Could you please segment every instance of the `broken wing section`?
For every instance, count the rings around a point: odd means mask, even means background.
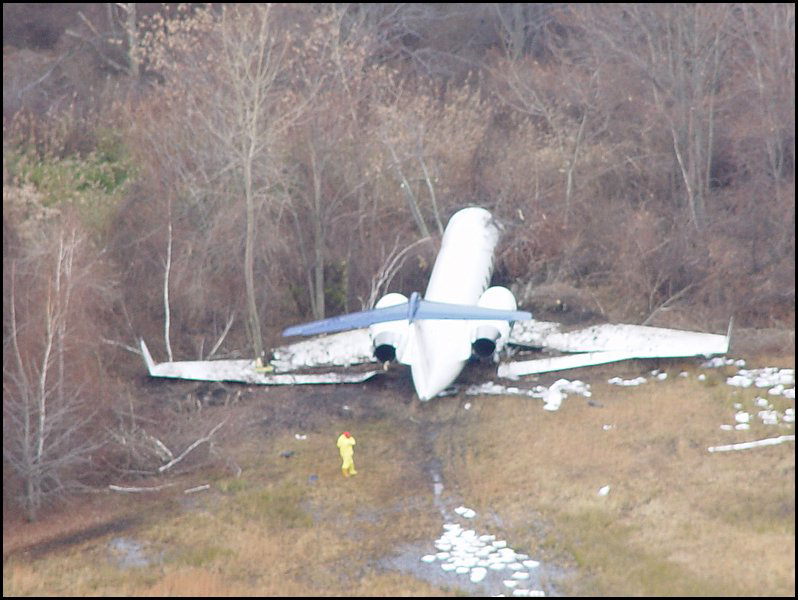
[[[630,359],[708,356],[727,353],[729,349],[732,326],[731,320],[725,335],[635,325],[619,324],[598,325],[571,332],[561,332],[557,324],[540,322],[530,324],[516,323],[509,342],[521,345],[533,345],[574,354],[533,360],[504,363],[499,366],[498,376],[512,378],[524,375],[602,364]]]
[[[150,376],[203,381],[214,381],[237,382],[260,385],[284,385],[346,383],[359,383],[370,378],[379,372],[375,370],[359,373],[268,373],[258,369],[255,360],[178,361],[161,363],[155,363],[144,341],[140,340],[140,346]]]

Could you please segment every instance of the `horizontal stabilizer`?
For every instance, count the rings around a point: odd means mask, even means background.
[[[511,321],[532,319],[531,313],[524,311],[512,311],[492,309],[469,305],[463,305],[435,302],[421,299],[414,302],[412,297],[411,301],[387,307],[347,314],[289,327],[283,331],[283,336],[306,335],[335,332],[351,329],[367,327],[373,324],[406,319],[412,321],[416,319],[455,320],[504,320]]]
[[[281,335],[285,336],[310,335],[342,331],[350,329],[363,328],[376,323],[407,319],[407,303],[397,305],[346,314],[303,324],[292,326],[285,329]]]
[[[513,321],[528,320],[532,318],[531,313],[526,311],[516,311],[495,309],[469,305],[460,305],[444,303],[422,300],[415,316],[416,319],[472,320],[500,320]]]

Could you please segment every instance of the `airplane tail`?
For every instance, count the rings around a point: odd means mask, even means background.
[[[453,304],[423,300],[415,291],[409,301],[391,306],[347,314],[289,327],[283,331],[282,336],[305,335],[312,335],[365,327],[378,323],[402,320],[412,321],[419,319],[472,320],[504,320],[511,321],[532,319],[531,313],[526,311],[499,310],[477,306]]]

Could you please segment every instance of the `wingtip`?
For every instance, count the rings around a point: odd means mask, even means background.
[[[149,373],[152,375],[155,367],[155,363],[143,339],[140,339],[140,345],[143,357]]]
[[[733,315],[730,319],[727,331],[726,340],[726,353],[728,353],[731,347],[731,338],[733,326]]]

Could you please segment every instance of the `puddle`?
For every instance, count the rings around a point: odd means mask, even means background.
[[[160,562],[160,558],[152,559],[148,556],[143,546],[133,538],[125,537],[116,537],[111,540],[108,545],[113,560],[123,569],[146,567],[156,562]]]
[[[434,540],[401,546],[394,555],[379,560],[381,568],[400,571],[439,587],[453,590],[457,593],[474,596],[504,596],[527,597],[561,595],[554,582],[566,577],[565,569],[541,561],[513,549],[510,542],[488,532],[479,532],[471,528],[478,511],[463,505],[449,506],[443,496],[445,485],[441,472],[441,462],[432,452],[438,430],[426,425],[421,432],[424,446],[430,450],[425,468],[432,482],[433,502],[443,519],[441,535]],[[487,515],[493,523],[500,522],[492,512]]]

